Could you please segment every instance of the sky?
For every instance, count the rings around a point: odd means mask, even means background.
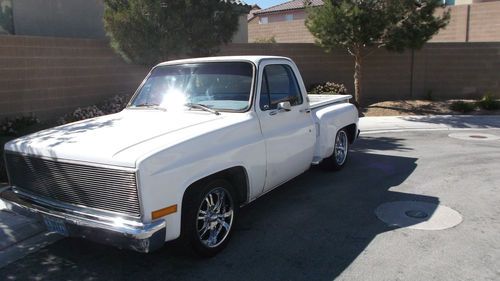
[[[245,0],[246,3],[250,5],[256,4],[260,6],[263,9],[279,4],[289,1],[287,0]]]

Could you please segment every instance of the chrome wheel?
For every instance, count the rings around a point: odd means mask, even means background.
[[[218,187],[211,190],[202,201],[198,209],[196,224],[196,228],[199,240],[208,248],[215,248],[225,241],[229,234],[233,223],[234,213],[234,204],[231,195],[225,188]]]
[[[344,130],[340,130],[342,131],[339,131],[336,137],[334,151],[334,155],[336,163],[339,166],[343,165],[346,160],[348,151],[348,138],[346,133]]]

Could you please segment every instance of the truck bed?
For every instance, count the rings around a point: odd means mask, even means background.
[[[310,101],[310,105],[311,109],[315,109],[326,106],[338,103],[344,103],[349,101],[352,97],[351,95],[308,95]]]

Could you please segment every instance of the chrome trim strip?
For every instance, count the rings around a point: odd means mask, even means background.
[[[10,154],[23,156],[28,157],[32,157],[56,162],[60,163],[64,163],[71,164],[87,166],[91,167],[104,168],[115,170],[128,172],[133,173],[137,171],[137,168],[134,168],[119,166],[89,162],[76,160],[72,160],[61,158],[49,157],[45,156],[26,153],[15,151],[5,150],[4,153],[4,158],[6,158],[6,154],[8,153]]]

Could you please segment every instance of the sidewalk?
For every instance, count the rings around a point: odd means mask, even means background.
[[[406,116],[384,117],[364,117],[360,118],[359,126],[362,134],[416,130],[451,130],[474,129],[489,129],[500,128],[500,115],[486,115],[482,116],[460,115],[445,115],[441,116]]]

